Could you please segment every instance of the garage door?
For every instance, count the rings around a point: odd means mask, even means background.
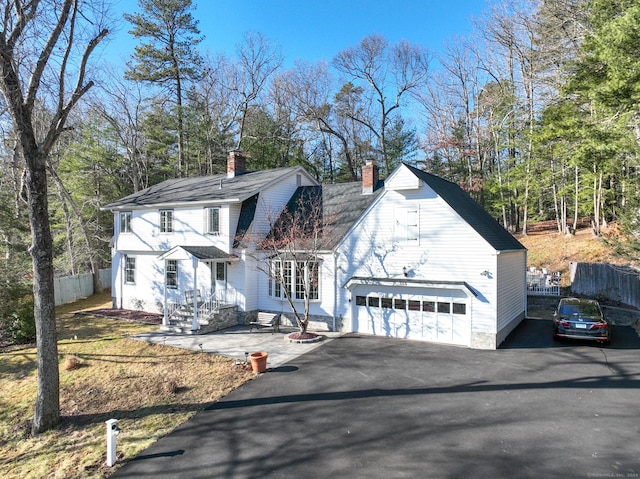
[[[470,342],[470,319],[468,299],[463,291],[443,291],[437,294],[415,294],[409,295],[390,292],[370,291],[354,291],[355,295],[354,328],[355,332],[391,337],[421,340],[468,346]]]

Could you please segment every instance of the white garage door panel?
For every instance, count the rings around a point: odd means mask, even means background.
[[[437,342],[453,343],[453,321],[450,315],[441,314],[437,314]]]
[[[357,304],[355,308],[354,327],[355,332],[392,337],[427,341],[468,346],[470,339],[470,315],[466,297],[461,297],[461,291],[449,291],[449,297],[442,294],[436,296],[404,295],[390,291],[376,292],[360,290],[355,292]],[[389,298],[393,298],[394,308],[382,308],[382,299],[370,301],[370,297],[385,298],[384,304],[389,304]],[[464,304],[463,314],[453,314],[452,303]],[[408,310],[408,299],[412,300],[412,308],[416,310],[416,301],[420,301],[422,311]],[[450,307],[445,306],[439,310],[450,311],[442,312],[432,311],[437,303],[447,303]],[[456,313],[461,313],[459,308]],[[399,309],[404,305],[405,309]]]

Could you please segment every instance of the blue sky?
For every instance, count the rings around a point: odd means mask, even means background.
[[[205,38],[202,46],[214,54],[222,52],[232,54],[245,33],[249,31],[259,32],[280,45],[285,58],[285,65],[290,66],[297,58],[312,62],[322,60],[331,61],[334,55],[346,48],[356,45],[365,36],[374,33],[384,35],[391,44],[403,39],[426,47],[436,55],[442,48],[443,42],[468,33],[471,27],[470,18],[479,16],[487,6],[487,0],[316,0],[192,0],[196,7],[193,13]],[[103,51],[111,63],[123,65],[133,50],[136,40],[128,34],[129,25],[124,23]],[[137,0],[114,0],[114,10],[121,17],[123,12],[134,13],[137,9]]]

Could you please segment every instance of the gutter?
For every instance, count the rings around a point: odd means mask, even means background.
[[[334,277],[333,284],[334,292],[333,318],[332,316],[333,324],[333,332],[336,332],[336,324],[337,302],[337,292],[338,288],[337,283],[337,258],[338,254],[336,251],[333,255],[334,260],[333,264],[334,268]]]

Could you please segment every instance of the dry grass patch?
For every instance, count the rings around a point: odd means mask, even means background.
[[[96,297],[58,309],[61,425],[58,429],[34,438],[28,436],[36,388],[36,355],[33,346],[11,348],[1,352],[2,364],[0,371],[0,469],[4,478],[105,478],[115,469],[105,467],[105,420],[116,417],[123,432],[118,437],[118,461],[131,458],[196,413],[255,376],[250,372],[233,366],[234,359],[133,340],[129,336],[153,330],[157,327],[110,319],[75,315],[76,311],[103,307],[106,297],[102,296],[102,304],[96,304]]]
[[[577,231],[575,235],[564,235],[554,231],[548,231],[532,233],[526,236],[516,235],[517,239],[528,249],[528,266],[533,266],[555,272],[562,272],[562,286],[570,286],[569,267],[570,262],[595,262],[615,264],[629,264],[629,259],[617,256],[604,239],[593,236],[589,227]]]

